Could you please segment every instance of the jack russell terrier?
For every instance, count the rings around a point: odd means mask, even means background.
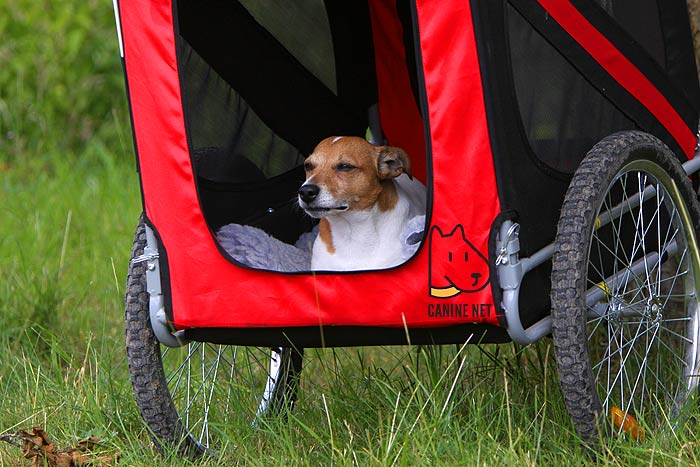
[[[361,137],[329,137],[320,143],[305,161],[306,182],[298,190],[298,204],[312,217],[320,219],[319,234],[312,247],[311,269],[332,271],[382,269],[399,265],[402,261],[402,247],[400,235],[406,224],[413,217],[426,214],[426,188],[410,175],[410,162],[406,153],[400,148],[384,146],[373,146]]]

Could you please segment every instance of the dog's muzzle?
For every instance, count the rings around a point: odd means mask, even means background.
[[[330,205],[326,204],[330,201],[322,196],[319,197],[321,190],[318,185],[309,184],[305,184],[298,189],[299,203],[300,207],[306,211],[306,213],[315,218],[321,218],[333,212],[340,212],[348,210],[348,206],[343,204],[339,205],[334,204]]]
[[[302,201],[307,204],[313,202],[317,197],[321,189],[316,185],[311,184],[307,184],[301,186],[298,191],[299,196]]]

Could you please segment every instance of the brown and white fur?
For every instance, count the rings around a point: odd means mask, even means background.
[[[306,181],[299,189],[298,198],[299,205],[312,217],[320,219],[319,232],[312,249],[311,269],[316,270],[359,270],[389,268],[402,262],[402,247],[400,235],[406,224],[413,217],[425,214],[426,199],[425,188],[421,183],[411,177],[409,157],[402,149],[388,146],[377,147],[358,137],[330,137],[320,142],[313,152],[305,161]]]

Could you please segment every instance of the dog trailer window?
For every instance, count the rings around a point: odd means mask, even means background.
[[[255,226],[284,241],[292,242],[312,227],[310,219],[294,206],[296,192],[304,179],[302,161],[319,141],[330,134],[364,135],[368,124],[367,109],[377,101],[368,5],[328,4],[322,0],[305,0],[292,3],[279,0],[258,1],[178,0],[177,5],[177,45],[186,127],[202,211],[213,232],[229,222]]]
[[[599,140],[616,131],[635,128],[635,124],[605,97],[514,8],[508,4],[507,15],[510,55],[516,98],[526,138],[539,163],[560,173],[572,174],[589,149]]]
[[[369,3],[304,0],[293,3],[277,0],[178,0],[177,5],[177,49],[186,130],[202,213],[211,231],[215,233],[223,251],[240,264],[259,269],[289,272],[316,270],[364,270],[363,262],[333,266],[346,242],[326,248],[334,256],[325,267],[311,261],[310,243],[330,230],[331,221],[316,213],[330,211],[335,215],[358,208],[355,201],[334,201],[345,196],[352,200],[363,198],[357,193],[330,199],[331,185],[320,187],[321,195],[298,204],[298,192],[307,177],[302,163],[320,142],[331,136],[346,137],[338,146],[365,139],[369,124],[369,110],[377,106],[378,94]],[[411,170],[408,161],[399,166],[400,156],[380,159],[390,168],[375,176],[385,177],[375,183],[383,190],[368,190],[367,200],[383,191],[386,184],[396,188],[383,199],[383,207],[410,205],[412,225],[391,226],[391,233],[400,228],[388,259],[370,256],[365,269],[392,268],[411,256],[420,244],[424,228],[425,188],[421,185],[422,194],[414,196],[413,188],[384,183],[390,178],[407,179],[411,186],[421,183],[409,177]],[[349,166],[366,175],[363,164],[379,164],[381,149],[365,143]],[[407,235],[405,244],[399,244],[399,233],[413,233],[414,228],[421,236]]]

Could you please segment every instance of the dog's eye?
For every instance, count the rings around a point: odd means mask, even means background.
[[[337,165],[336,168],[337,171],[346,172],[353,170],[356,167],[352,165],[347,163],[341,163]]]
[[[305,162],[303,166],[305,171],[309,172],[313,170],[315,167],[312,163],[308,162]]]

